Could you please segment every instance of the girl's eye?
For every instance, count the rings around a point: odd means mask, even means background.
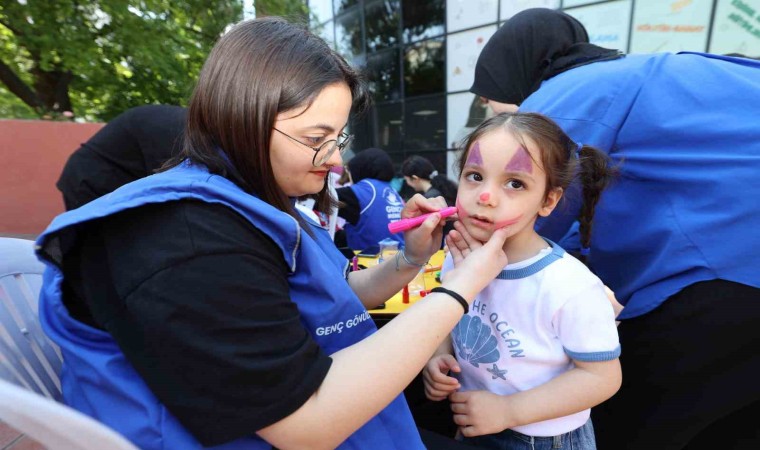
[[[316,146],[317,145],[325,138],[323,137],[305,137],[306,141],[311,144]]]
[[[510,189],[519,190],[524,188],[524,183],[518,180],[510,180],[506,183],[506,187]]]
[[[465,180],[470,181],[478,181],[478,182],[483,180],[482,176],[478,173],[476,172],[473,172],[465,174]]]

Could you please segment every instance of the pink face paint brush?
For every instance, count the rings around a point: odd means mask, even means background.
[[[457,207],[447,207],[436,212],[424,214],[413,218],[403,219],[389,224],[388,227],[389,231],[393,234],[405,231],[416,227],[423,223],[429,216],[436,213],[440,214],[442,218],[448,217],[454,215],[457,211]]]

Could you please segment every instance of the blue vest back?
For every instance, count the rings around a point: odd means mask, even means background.
[[[626,307],[618,318],[627,319],[646,314],[689,285],[702,281],[722,279],[760,288],[760,253],[752,250],[760,246],[760,211],[756,199],[760,191],[757,175],[760,171],[760,62],[749,59],[690,53],[633,55],[574,68],[547,80],[520,105],[520,112],[539,112],[554,119],[574,141],[592,145],[607,153],[620,173],[603,192],[595,210],[588,262],[595,272],[613,291]],[[540,235],[559,240],[577,216],[582,198],[580,192],[567,195],[568,207],[557,208],[549,217],[535,222]]]
[[[401,197],[388,183],[373,179],[364,179],[350,187],[359,201],[360,211],[360,218],[356,225],[346,224],[345,229],[348,246],[356,251],[375,245],[386,237],[398,241],[402,247],[404,243],[403,234],[391,234],[387,228],[389,223],[399,220],[401,211],[403,207],[403,201]]]
[[[199,449],[204,448],[154,396],[107,332],[88,326],[71,318],[63,303],[61,288],[63,275],[58,266],[67,253],[63,243],[76,231],[76,225],[147,204],[189,199],[223,204],[230,207],[272,238],[279,247],[290,271],[289,282],[291,299],[298,305],[303,325],[326,353],[330,354],[355,343],[377,331],[371,317],[345,280],[349,263],[335,247],[326,231],[313,224],[314,237],[304,232],[294,218],[242,190],[225,178],[209,174],[205,168],[184,164],[170,170],[129,184],[76,210],[59,215],[37,241],[37,252],[47,267],[44,277],[39,312],[43,329],[61,348],[65,360],[61,378],[64,400],[74,408],[99,420],[122,434],[142,449]],[[403,395],[399,395],[385,409],[347,439],[339,449],[363,449],[424,448]],[[245,449],[270,449],[271,445],[253,435],[213,448],[222,450]]]

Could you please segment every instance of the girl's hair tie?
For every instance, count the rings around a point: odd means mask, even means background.
[[[580,158],[580,154],[583,147],[583,144],[579,142],[578,142],[575,149],[574,154],[575,159],[579,159]]]

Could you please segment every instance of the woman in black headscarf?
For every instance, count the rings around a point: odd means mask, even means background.
[[[617,395],[592,411],[599,449],[760,448],[756,418],[760,412],[760,391],[755,380],[760,369],[760,354],[754,350],[760,345],[760,278],[756,269],[760,266],[760,211],[755,204],[760,191],[757,176],[760,171],[760,63],[749,59],[695,53],[626,55],[590,44],[586,31],[577,20],[562,12],[546,9],[530,9],[513,16],[492,36],[478,59],[472,92],[485,99],[494,112],[514,110],[542,113],[557,122],[578,146],[585,143],[608,153],[620,172],[616,181],[604,191],[594,212],[592,239],[580,243],[589,265],[624,304],[619,331],[622,349],[623,385]],[[580,191],[565,194],[568,204],[535,225],[540,234],[568,249],[568,241],[560,241],[578,216]],[[583,164],[591,163],[575,148],[569,152]],[[591,231],[591,220],[579,224]]]
[[[391,234],[388,229],[388,224],[399,219],[404,203],[401,196],[389,183],[395,173],[392,160],[386,152],[378,148],[368,148],[358,153],[346,164],[352,185],[337,190],[340,207],[338,215],[346,220],[345,233],[348,248],[360,250],[377,245],[379,241],[388,238],[397,241],[403,246],[404,242],[402,234]],[[340,238],[336,237],[336,243],[341,246]]]
[[[524,11],[511,18],[491,37],[479,56],[475,70],[475,80],[470,91],[486,99],[497,114],[506,105],[519,105],[530,95],[538,89],[542,82],[570,69],[594,62],[620,58],[623,54],[616,50],[605,49],[589,43],[588,35],[582,24],[575,18],[562,12],[547,9],[537,8]]]

